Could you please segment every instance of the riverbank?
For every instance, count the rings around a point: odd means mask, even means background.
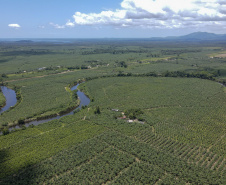
[[[2,94],[1,92],[1,96],[2,95],[4,99],[4,103],[0,110],[0,114],[1,114],[17,104],[17,95],[15,91],[4,86],[0,86]]]
[[[4,96],[2,92],[0,92],[0,109],[4,107],[6,103],[5,97]]]
[[[28,127],[32,125],[38,125],[52,120],[59,119],[65,116],[74,114],[74,111],[80,109],[81,109],[82,106],[86,106],[90,103],[90,99],[82,92],[76,89],[78,88],[79,82],[78,84],[70,88],[71,92],[76,91],[77,97],[77,103],[74,105],[64,110],[62,110],[58,113],[47,115],[42,115],[38,116],[35,118],[20,120],[22,124],[19,124],[19,121],[13,125],[8,126],[9,131],[11,131],[14,129],[20,129],[22,125],[23,126]]]

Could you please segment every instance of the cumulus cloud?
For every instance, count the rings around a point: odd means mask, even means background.
[[[68,27],[74,27],[75,25],[73,22],[69,21],[66,23],[67,28]]]
[[[22,27],[18,24],[8,24],[8,27],[13,28],[19,28]]]
[[[126,18],[125,20],[126,12],[125,10],[117,10],[115,11],[103,11],[100,13],[95,13],[85,14],[80,12],[76,12],[73,16],[74,20],[74,24],[87,25],[92,25],[103,24],[101,25],[113,24],[118,25],[116,24],[121,24],[122,20],[123,22],[127,22]]]
[[[77,25],[92,25],[96,26],[103,25],[109,25],[117,27],[132,27],[155,28],[180,28],[205,26],[220,25],[226,25],[226,0],[161,0],[122,0],[120,8],[113,11],[112,10],[104,11],[97,13],[88,13],[77,12],[73,15],[73,19],[68,21],[65,25],[61,26],[56,24],[51,25],[57,28],[73,27]]]

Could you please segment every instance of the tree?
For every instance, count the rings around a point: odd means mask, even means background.
[[[96,114],[100,114],[101,113],[100,110],[99,106],[97,106],[94,112]]]
[[[2,74],[1,77],[5,78],[9,78],[8,77],[6,74]]]
[[[18,121],[18,124],[24,124],[25,123],[25,119],[24,118],[20,118]]]
[[[9,129],[8,128],[4,128],[2,132],[3,134],[4,135],[10,134],[9,133]]]

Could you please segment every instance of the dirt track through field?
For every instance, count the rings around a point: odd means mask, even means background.
[[[226,58],[226,54],[219,54],[214,57],[219,57]]]
[[[76,72],[74,71],[64,71],[64,72],[52,74],[39,76],[36,76],[28,78],[17,79],[13,80],[5,81],[6,82],[22,81],[24,80],[38,78],[42,78],[47,76],[51,76],[64,74],[72,72]]]

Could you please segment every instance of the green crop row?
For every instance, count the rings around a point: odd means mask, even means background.
[[[190,164],[181,159],[176,158],[169,154],[154,148],[147,144],[138,142],[135,140],[117,133],[112,132],[101,136],[100,139],[108,144],[117,148],[138,158],[139,160],[149,164],[158,166],[160,168],[165,172],[174,176],[188,183],[195,184],[225,184],[226,180],[222,172],[221,175],[218,173]]]
[[[130,165],[135,162],[135,158],[134,158],[129,155],[112,148],[107,148],[101,155],[97,155],[97,157],[86,164],[78,168],[76,168],[68,173],[66,173],[59,177],[56,177],[45,183],[48,184],[62,184],[70,182],[76,184],[99,184],[106,183],[114,179],[122,170],[126,168]]]
[[[0,44],[0,82],[3,81],[8,87],[20,89],[21,93],[21,101],[16,107],[3,113],[0,117],[0,125],[10,125],[17,124],[18,120],[31,119],[50,116],[66,110],[77,104],[77,96],[68,89],[75,83],[88,80],[79,87],[91,98],[91,104],[73,115],[22,130],[16,131],[4,136],[0,136],[0,184],[163,184],[225,184],[225,150],[225,120],[226,100],[225,87],[215,82],[206,80],[190,78],[179,78],[180,74],[215,74],[214,78],[222,80],[225,76],[225,59],[215,58],[209,58],[210,54],[222,51],[220,47],[209,47],[217,44],[212,43],[207,47],[202,44],[193,45],[176,43],[162,43],[140,42],[85,41],[76,43],[55,45],[49,44],[34,44],[14,45]],[[143,122],[126,122],[136,118]],[[157,77],[147,77],[141,74],[149,74]],[[158,77],[163,73],[168,78]],[[138,115],[136,110],[140,110]],[[124,115],[128,117],[123,119]]]
[[[90,139],[86,141],[85,141],[80,144],[76,144],[76,145],[64,150],[53,156],[36,164],[36,165],[31,166],[24,170],[23,172],[16,176],[8,176],[10,177],[4,179],[3,182],[7,184],[40,184],[46,182],[50,180],[56,176],[61,176],[77,168],[81,165],[85,163],[89,162],[89,160],[100,154],[102,152],[107,148],[107,145],[103,143],[96,139]]]
[[[90,106],[99,106],[103,110],[108,110],[113,113],[112,109],[118,109],[120,110],[116,117],[122,117],[122,112],[134,108],[143,110],[144,113],[139,116],[150,126],[153,126],[156,134],[189,144],[195,144],[199,146],[210,147],[212,152],[225,156],[225,139],[224,135],[226,131],[225,124],[226,96],[221,85],[212,81],[197,79],[173,78],[134,77],[114,77],[92,80],[84,83],[82,88],[86,90],[91,98],[95,97],[95,101],[91,102]],[[108,114],[106,111],[104,114]],[[107,117],[102,119],[108,119]]]
[[[49,117],[65,111],[69,108],[76,107],[78,102],[74,96],[67,88],[69,83],[79,79],[78,76],[82,78],[86,76],[85,72],[81,71],[77,73],[76,72],[64,74],[64,75],[61,74],[39,78],[26,79],[19,81],[13,81],[8,83],[8,86],[12,88],[16,87],[21,88],[21,95],[22,97],[20,103],[14,108],[9,111],[4,112],[0,117],[0,124],[7,124],[10,126],[17,124],[18,120],[20,119],[24,120],[35,119],[43,117]],[[90,71],[89,76],[98,75]]]
[[[70,124],[64,124],[64,122],[60,122],[57,127],[56,121],[50,122],[54,128],[54,129],[39,130],[39,127],[43,127],[42,126],[31,128],[25,130],[21,133],[20,131],[16,132],[0,138],[2,144],[0,153],[1,157],[1,169],[0,176],[1,178],[9,174],[19,172],[19,170],[26,169],[27,167],[55,154],[64,149],[66,149],[71,146],[93,137],[104,131],[103,127],[99,126],[83,121],[73,121],[72,116]],[[25,136],[20,139],[20,135]]]

